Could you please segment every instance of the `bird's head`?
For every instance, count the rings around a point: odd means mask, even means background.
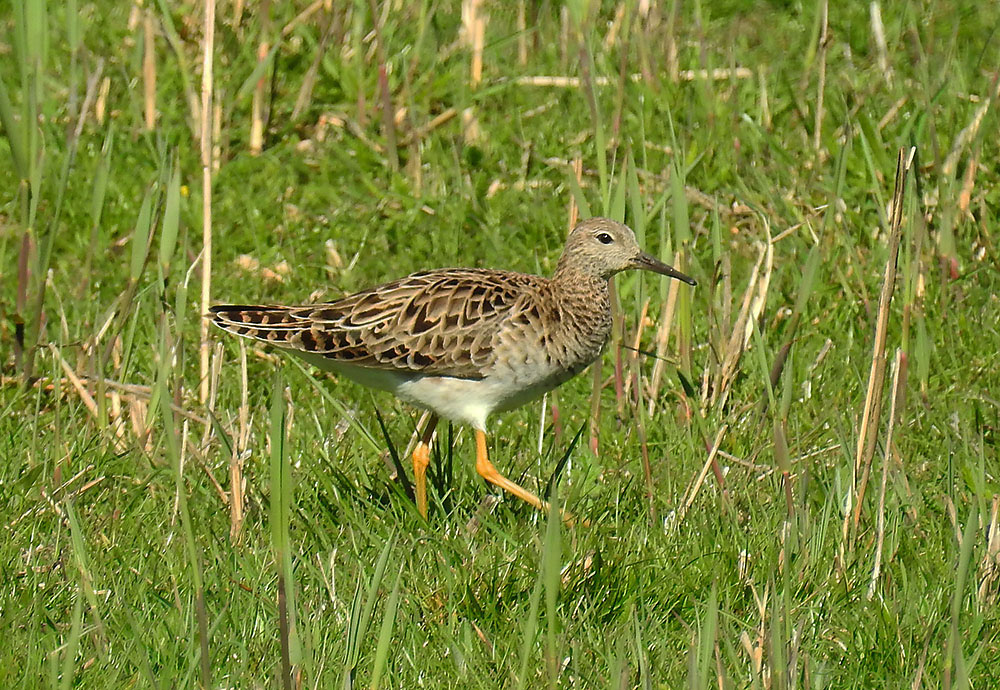
[[[631,269],[646,270],[680,280],[692,286],[696,285],[696,281],[640,249],[633,230],[623,224],[606,218],[594,217],[582,221],[571,231],[555,274],[572,272],[607,279],[624,270]]]

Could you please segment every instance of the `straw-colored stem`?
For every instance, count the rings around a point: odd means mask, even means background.
[[[143,57],[144,105],[144,122],[146,130],[151,132],[155,129],[157,113],[156,106],[156,87],[155,38],[153,20],[153,11],[150,7],[143,14],[143,26],[144,34]]]
[[[523,66],[527,65],[528,57],[528,48],[526,30],[526,4],[525,0],[520,0],[518,4],[517,24],[518,40],[518,63]]]
[[[885,354],[890,305],[894,289],[902,228],[902,208],[906,177],[915,149],[911,149],[910,155],[901,147],[898,156],[894,191],[892,202],[888,253],[876,320],[875,337],[866,397],[861,417],[854,469],[857,478],[853,520],[854,529],[858,525],[871,464],[875,449],[878,425],[880,415],[886,360]]]
[[[256,84],[253,92],[251,114],[251,123],[249,143],[249,152],[255,156],[262,152],[263,144],[263,112],[267,75],[262,75]],[[257,58],[259,64],[267,59],[270,48],[269,42],[265,40],[258,45]]]
[[[693,504],[702,484],[703,484],[708,472],[712,467],[720,450],[721,443],[728,430],[728,424],[723,424],[717,433],[705,462],[682,503],[677,515],[677,519],[675,524],[679,526],[684,519],[688,511]]]
[[[206,0],[203,45],[203,62],[201,100],[201,128],[202,200],[203,242],[200,314],[207,314],[210,305],[212,258],[212,116],[215,0]],[[209,395],[209,361],[210,357],[209,320],[202,318],[201,322],[200,335],[200,377],[199,398],[202,403],[207,403]]]
[[[874,563],[870,582],[867,594],[867,600],[872,598],[880,576],[885,532],[885,504],[889,466],[893,456],[893,439],[898,409],[901,404],[902,392],[905,388],[906,374],[906,356],[901,349],[897,347],[893,368],[892,396],[890,400],[890,413],[886,438],[879,496],[878,514],[876,524],[876,549]]]
[[[873,37],[877,50],[879,67],[888,86],[892,87],[893,75],[888,55],[888,49],[882,17],[880,4],[877,0],[873,0],[870,5],[870,20]]]

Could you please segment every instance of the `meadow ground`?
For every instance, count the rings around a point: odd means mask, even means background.
[[[15,2],[0,11],[0,495],[0,687],[37,687],[984,688],[1000,686],[1000,617],[998,280],[998,4],[986,2],[518,2],[220,3],[214,18],[214,100],[203,116],[205,3]],[[203,302],[326,301],[415,270],[455,264],[551,272],[573,216],[624,217],[649,249],[699,279],[693,291],[645,274],[618,277],[619,322],[596,375],[582,374],[546,400],[496,418],[491,439],[496,466],[535,491],[547,490],[591,525],[569,528],[495,492],[475,475],[470,431],[442,426],[432,464],[431,515],[424,523],[408,496],[406,448],[420,415],[393,400],[213,331],[202,349]],[[201,125],[212,132],[210,249],[206,254]],[[901,149],[907,173],[891,206]]]

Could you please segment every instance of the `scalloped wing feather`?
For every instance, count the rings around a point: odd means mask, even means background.
[[[228,331],[287,349],[311,353],[336,362],[375,369],[403,371],[466,378],[482,378],[495,360],[495,345],[505,321],[536,300],[548,280],[527,274],[479,269],[445,269],[418,273],[355,294],[333,303],[297,306],[220,305],[210,309],[215,324]]]

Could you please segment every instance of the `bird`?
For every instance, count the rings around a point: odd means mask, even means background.
[[[210,308],[209,318],[221,329],[295,354],[316,367],[390,394],[430,413],[429,420],[412,454],[416,508],[427,519],[426,473],[434,430],[440,417],[474,428],[477,473],[490,483],[543,511],[549,508],[545,501],[500,473],[490,461],[487,446],[487,422],[492,415],[514,409],[551,391],[584,370],[599,357],[612,329],[610,279],[621,271],[640,268],[695,286],[697,281],[642,250],[633,231],[626,224],[595,216],[581,221],[571,230],[552,277],[480,268],[449,268],[417,272],[331,302],[293,306],[220,304]]]

